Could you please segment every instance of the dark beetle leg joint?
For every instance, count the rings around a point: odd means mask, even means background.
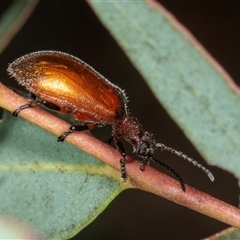
[[[58,143],[59,142],[63,142],[67,136],[71,133],[75,131],[84,131],[89,129],[89,126],[87,125],[74,125],[72,126],[68,129],[70,130],[64,133],[60,136],[57,138]]]

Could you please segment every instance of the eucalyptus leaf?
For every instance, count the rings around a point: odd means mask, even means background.
[[[4,50],[14,35],[17,33],[28,18],[36,6],[39,1],[37,0],[33,1],[29,0],[19,1],[20,0],[16,0],[12,2],[10,6],[5,13],[1,16],[0,21],[0,53]]]
[[[239,239],[240,237],[240,230],[236,228],[231,227],[229,228],[228,228],[218,233],[217,233],[209,238],[207,239],[214,240],[226,240]]]
[[[12,216],[37,229],[45,239],[59,239],[71,237],[93,220],[113,199],[113,198],[123,190],[121,178],[117,181],[107,176],[107,172],[116,171],[98,160],[83,152],[66,142],[62,143],[58,143],[55,136],[21,118],[16,119],[11,116],[9,112],[4,112],[4,118],[0,126],[0,194],[1,198],[0,205],[0,212]]]

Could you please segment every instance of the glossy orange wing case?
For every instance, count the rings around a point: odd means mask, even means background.
[[[121,116],[125,111],[125,106],[127,101],[124,92],[118,87],[110,82],[105,78],[84,62],[73,56],[65,53],[54,51],[42,51],[29,54],[17,59],[17,60],[10,64],[8,70],[12,76],[16,78],[20,85],[23,85],[29,91],[37,95],[39,98],[55,104],[61,108],[60,112],[70,113],[78,119],[83,121],[95,123],[100,123],[104,124],[113,122]]]

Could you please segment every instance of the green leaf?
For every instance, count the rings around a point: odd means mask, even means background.
[[[240,230],[236,228],[231,227],[226,229],[225,229],[222,231],[213,235],[213,236],[208,237],[209,240],[226,240],[239,239],[240,237]]]
[[[34,9],[38,2],[38,0],[33,1],[29,0],[19,1],[20,0],[15,0],[10,6],[8,10],[3,14],[0,20],[0,53],[4,50],[10,41],[19,30],[28,18]]]
[[[62,143],[57,143],[55,136],[21,118],[15,119],[11,116],[9,112],[4,112],[4,121],[0,125],[0,194],[1,198],[0,205],[0,212],[13,216],[35,228],[47,239],[59,239],[71,237],[93,220],[112,200],[125,187],[120,178],[120,173],[66,142]],[[116,175],[119,181],[112,178],[112,174]],[[88,203],[91,198],[91,204]]]
[[[102,22],[111,33],[129,58],[148,83],[154,94],[171,116],[178,124],[186,135],[192,142],[201,154],[209,163],[217,165],[229,170],[240,178],[240,129],[239,125],[240,113],[240,99],[237,93],[237,88],[229,77],[202,48],[190,34],[167,12],[153,1],[110,1],[106,2],[98,1],[89,1],[89,3]]]

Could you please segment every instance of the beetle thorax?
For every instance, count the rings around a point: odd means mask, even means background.
[[[141,158],[147,158],[153,155],[153,154],[155,147],[156,142],[151,133],[144,131],[138,121],[129,110],[122,117],[122,118],[117,121],[116,122],[113,126],[113,137],[117,139],[122,138],[129,142],[133,147],[135,153]]]

